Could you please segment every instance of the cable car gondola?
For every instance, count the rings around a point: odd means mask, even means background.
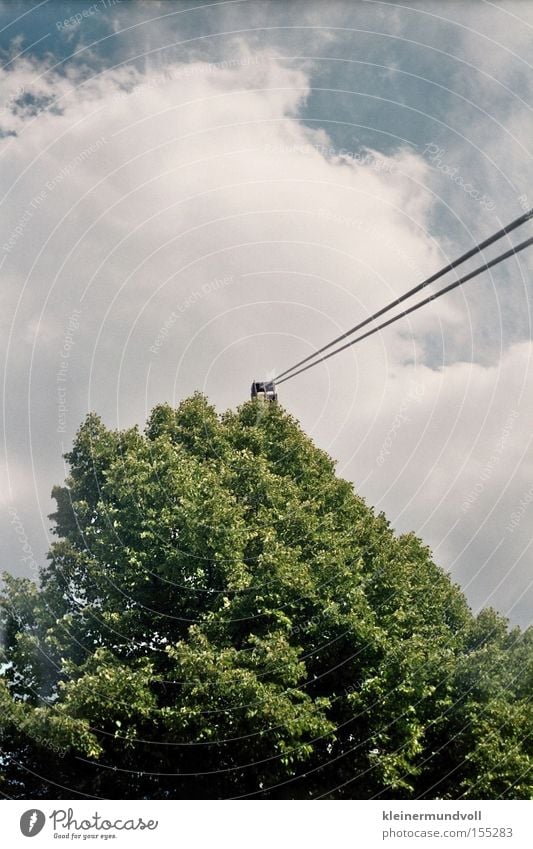
[[[277,402],[278,399],[274,381],[253,381],[251,388],[251,399],[254,400]]]

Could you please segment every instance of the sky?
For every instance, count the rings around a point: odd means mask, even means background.
[[[62,457],[87,411],[97,411],[109,427],[143,426],[151,407],[203,391],[221,412],[247,400],[251,381],[272,377],[327,342],[533,206],[533,7],[527,0],[399,3],[376,0],[232,0],[218,3],[128,0],[0,2],[0,262],[1,276],[0,345],[3,379],[0,564],[14,574],[34,576],[50,544],[51,488],[68,473]],[[524,627],[533,614],[533,485],[532,248],[432,304],[278,388],[281,402],[316,443],[336,458],[338,473],[400,532],[415,531],[433,551],[434,558],[463,588],[475,612],[488,604]],[[531,235],[531,223],[483,254],[484,261]]]

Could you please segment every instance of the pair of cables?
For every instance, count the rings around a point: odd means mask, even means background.
[[[507,259],[518,254],[533,244],[533,237],[527,239],[463,276],[385,321],[373,327],[362,334],[331,351],[329,349],[356,333],[408,299],[462,264],[533,218],[533,209],[531,209],[438,271],[423,281],[396,298],[376,312],[314,352],[279,374],[274,380],[277,385],[281,384],[306,371],[360,342],[456,288]]]

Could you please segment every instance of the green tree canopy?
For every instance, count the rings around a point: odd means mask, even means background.
[[[95,414],[87,416],[67,457],[71,473],[63,487],[54,487],[56,541],[52,546],[39,584],[5,575],[1,607],[2,644],[0,688],[1,792],[12,797],[197,798],[531,798],[531,753],[532,631],[513,630],[491,609],[473,616],[460,589],[433,562],[427,548],[412,534],[396,537],[383,514],[376,515],[334,471],[334,464],[278,405],[250,402],[220,418],[202,395],[194,395],[175,410],[165,405],[154,408],[145,430],[109,431]]]

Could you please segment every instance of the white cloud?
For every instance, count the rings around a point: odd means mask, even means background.
[[[287,67],[278,58],[242,50],[228,65],[193,62],[143,74],[126,67],[83,83],[72,71],[68,77],[42,76],[36,86],[37,97],[61,96],[62,113],[15,114],[11,127],[19,136],[3,140],[9,202],[1,207],[9,298],[11,342],[6,362],[9,411],[5,427],[9,462],[26,464],[34,478],[35,498],[23,501],[24,519],[50,512],[49,486],[64,476],[60,456],[88,406],[99,411],[110,425],[144,420],[148,408],[161,399],[174,401],[202,387],[222,409],[245,399],[252,379],[286,367],[411,285],[445,260],[428,231],[434,201],[427,189],[428,161],[404,150],[389,158],[374,151],[362,152],[360,160],[335,149],[325,133],[304,127],[298,116],[311,88],[307,72]],[[462,364],[438,370],[427,368],[423,346],[415,340],[429,333],[441,340],[463,320],[464,298],[459,293],[337,359],[282,387],[282,401],[301,418],[318,443],[330,448],[372,501],[382,501],[399,525],[425,530],[445,566],[472,537],[486,498],[493,498],[492,481],[461,522],[457,537],[447,536],[462,492],[468,492],[484,458],[479,439],[493,440],[509,407],[517,406],[520,380],[529,379],[524,349],[513,349],[496,370]],[[424,387],[422,399],[408,402],[410,423],[394,434],[394,451],[377,470],[374,463],[414,379]],[[509,504],[519,500],[525,479],[503,461],[494,474],[494,485],[509,484]],[[0,84],[31,91],[38,64],[24,62]],[[58,408],[59,370],[67,359],[65,433]],[[524,438],[523,417],[513,433],[509,457],[519,452]],[[482,593],[489,594],[496,576],[487,568]],[[513,547],[525,539],[524,527],[513,534]],[[506,390],[493,398],[495,385]]]
[[[531,444],[531,422],[533,414],[533,344],[523,343],[511,347],[496,366],[486,367],[473,363],[457,363],[437,372],[421,365],[402,369],[400,374],[393,374],[385,393],[380,393],[372,380],[363,381],[357,393],[357,420],[349,419],[335,439],[336,453],[346,457],[353,445],[353,456],[340,470],[360,484],[370,501],[386,512],[395,526],[402,530],[416,530],[434,550],[437,561],[450,566],[476,607],[490,603],[507,612],[524,592],[519,609],[511,612],[527,622],[533,600],[531,581],[531,550],[521,555],[530,542],[530,517],[525,510],[518,527],[508,527],[533,479]]]

